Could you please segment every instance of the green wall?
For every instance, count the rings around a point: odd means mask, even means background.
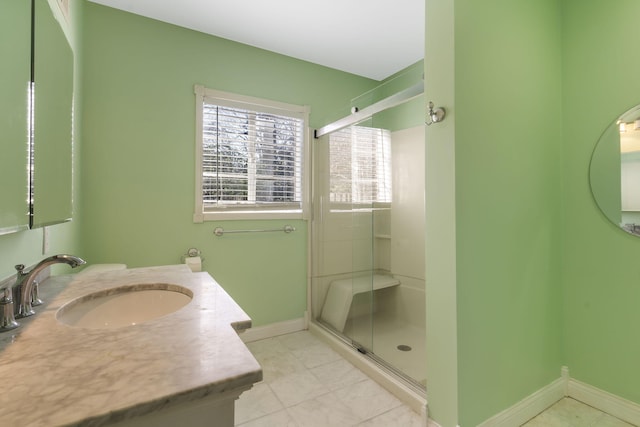
[[[590,156],[601,134],[619,115],[640,102],[640,57],[634,54],[629,42],[640,39],[640,27],[637,22],[640,6],[636,0],[598,1],[563,0],[564,29],[563,98],[565,102],[564,155],[564,211],[563,232],[565,244],[563,263],[564,304],[563,329],[566,359],[572,377],[635,402],[640,402],[640,368],[640,341],[637,337],[640,323],[640,264],[638,260],[640,240],[618,229],[600,212],[591,195],[587,176]]]
[[[454,211],[455,224],[443,223],[454,230],[444,236],[435,223],[427,226],[427,317],[429,366],[434,359],[443,362],[445,370],[456,370],[457,379],[450,374],[445,378],[432,367],[428,378],[431,414],[445,426],[474,426],[516,403],[559,377],[562,361],[560,260],[562,256],[561,233],[561,149],[562,145],[561,98],[561,10],[557,0],[492,0],[488,1],[456,0],[453,7],[441,1],[427,9],[427,20],[453,21],[453,33],[446,42],[454,44],[454,59],[440,53],[427,36],[426,75],[453,73],[452,94],[437,87],[439,80],[428,80],[426,98],[449,109],[450,130],[431,125],[427,134],[427,168],[440,168],[427,174],[427,220],[431,211]],[[435,195],[439,180],[454,186],[455,201],[446,200],[441,209]],[[436,397],[439,388],[457,400],[457,421],[455,403]],[[457,342],[452,343],[442,336],[444,331],[456,328]],[[445,238],[453,250],[437,253]],[[443,16],[429,18],[429,11],[439,7]],[[430,50],[445,58],[440,62],[431,61]],[[445,261],[456,266],[442,267],[433,264]],[[449,168],[434,165],[447,159]],[[448,150],[442,144],[452,144],[452,136],[456,144]],[[434,309],[441,317],[429,314]]]
[[[307,221],[253,221],[193,223],[195,170],[195,112],[194,83],[211,88],[311,107],[311,127],[323,125],[322,118],[348,105],[350,99],[374,87],[377,82],[309,63],[87,2],[84,17],[84,69],[82,181],[83,240],[86,244],[85,258],[92,263],[125,263],[132,267],[177,263],[189,247],[196,247],[202,251],[204,267],[251,316],[255,326],[302,317],[306,309],[307,263]],[[265,233],[215,237],[212,230],[219,224],[226,228],[273,228],[288,223],[298,229],[290,235]]]
[[[487,2],[434,0],[427,3],[425,71],[427,80],[426,98],[448,108],[447,122],[427,129],[427,320],[429,413],[444,426],[475,426],[560,377],[560,366],[568,365],[571,377],[630,400],[640,402],[639,342],[635,337],[640,320],[637,252],[638,238],[616,229],[598,209],[589,189],[589,162],[598,139],[617,116],[638,103],[640,61],[628,44],[640,36],[636,18],[640,4],[631,0],[617,2],[568,0],[492,0]]]
[[[558,378],[562,361],[560,320],[561,198],[560,158],[562,153],[561,90],[560,9],[556,0],[457,0],[455,4],[456,150],[456,201],[458,342],[460,426],[473,426],[506,408]]]

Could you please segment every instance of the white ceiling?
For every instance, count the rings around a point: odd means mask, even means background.
[[[329,67],[378,80],[383,79],[422,59],[424,55],[424,0],[90,0],[104,5],[268,50]]]

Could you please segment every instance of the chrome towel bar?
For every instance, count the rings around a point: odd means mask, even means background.
[[[292,225],[285,225],[284,227],[275,229],[260,229],[238,230],[225,230],[221,227],[216,227],[212,233],[216,236],[223,236],[224,234],[241,233],[247,233],[270,232],[279,232],[290,233],[297,230]]]

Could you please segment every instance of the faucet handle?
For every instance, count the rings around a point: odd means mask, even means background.
[[[20,275],[24,272],[25,266],[24,264],[18,264],[14,266],[19,276]]]
[[[19,323],[15,321],[14,312],[14,307],[11,287],[6,287],[3,291],[0,300],[0,332],[11,330],[19,326]]]

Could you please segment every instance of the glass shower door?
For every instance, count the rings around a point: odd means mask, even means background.
[[[351,253],[351,290],[352,298],[346,323],[343,332],[360,351],[372,352],[374,347],[374,318],[376,298],[373,285],[381,269],[388,269],[389,261],[377,251],[376,236],[376,220],[384,217],[379,215],[387,210],[391,200],[390,139],[388,131],[371,127],[371,118],[336,132],[330,136],[330,166],[332,170],[330,177],[330,198],[349,202],[345,207],[344,213],[350,217],[350,230],[349,237]]]
[[[311,271],[312,313],[317,322],[387,369],[419,388],[424,388],[426,367],[425,332],[424,175],[424,127],[422,98],[413,98],[405,103],[384,109],[355,124],[344,127],[328,125],[314,145],[314,204]],[[377,101],[375,97],[363,101],[363,107]]]
[[[352,228],[352,267],[353,275],[351,281],[353,300],[350,308],[349,317],[345,326],[345,335],[351,340],[353,345],[361,351],[373,352],[373,326],[374,298],[372,286],[373,274],[373,250],[371,233],[372,225],[372,219],[370,207],[361,203],[352,204],[351,220]]]

